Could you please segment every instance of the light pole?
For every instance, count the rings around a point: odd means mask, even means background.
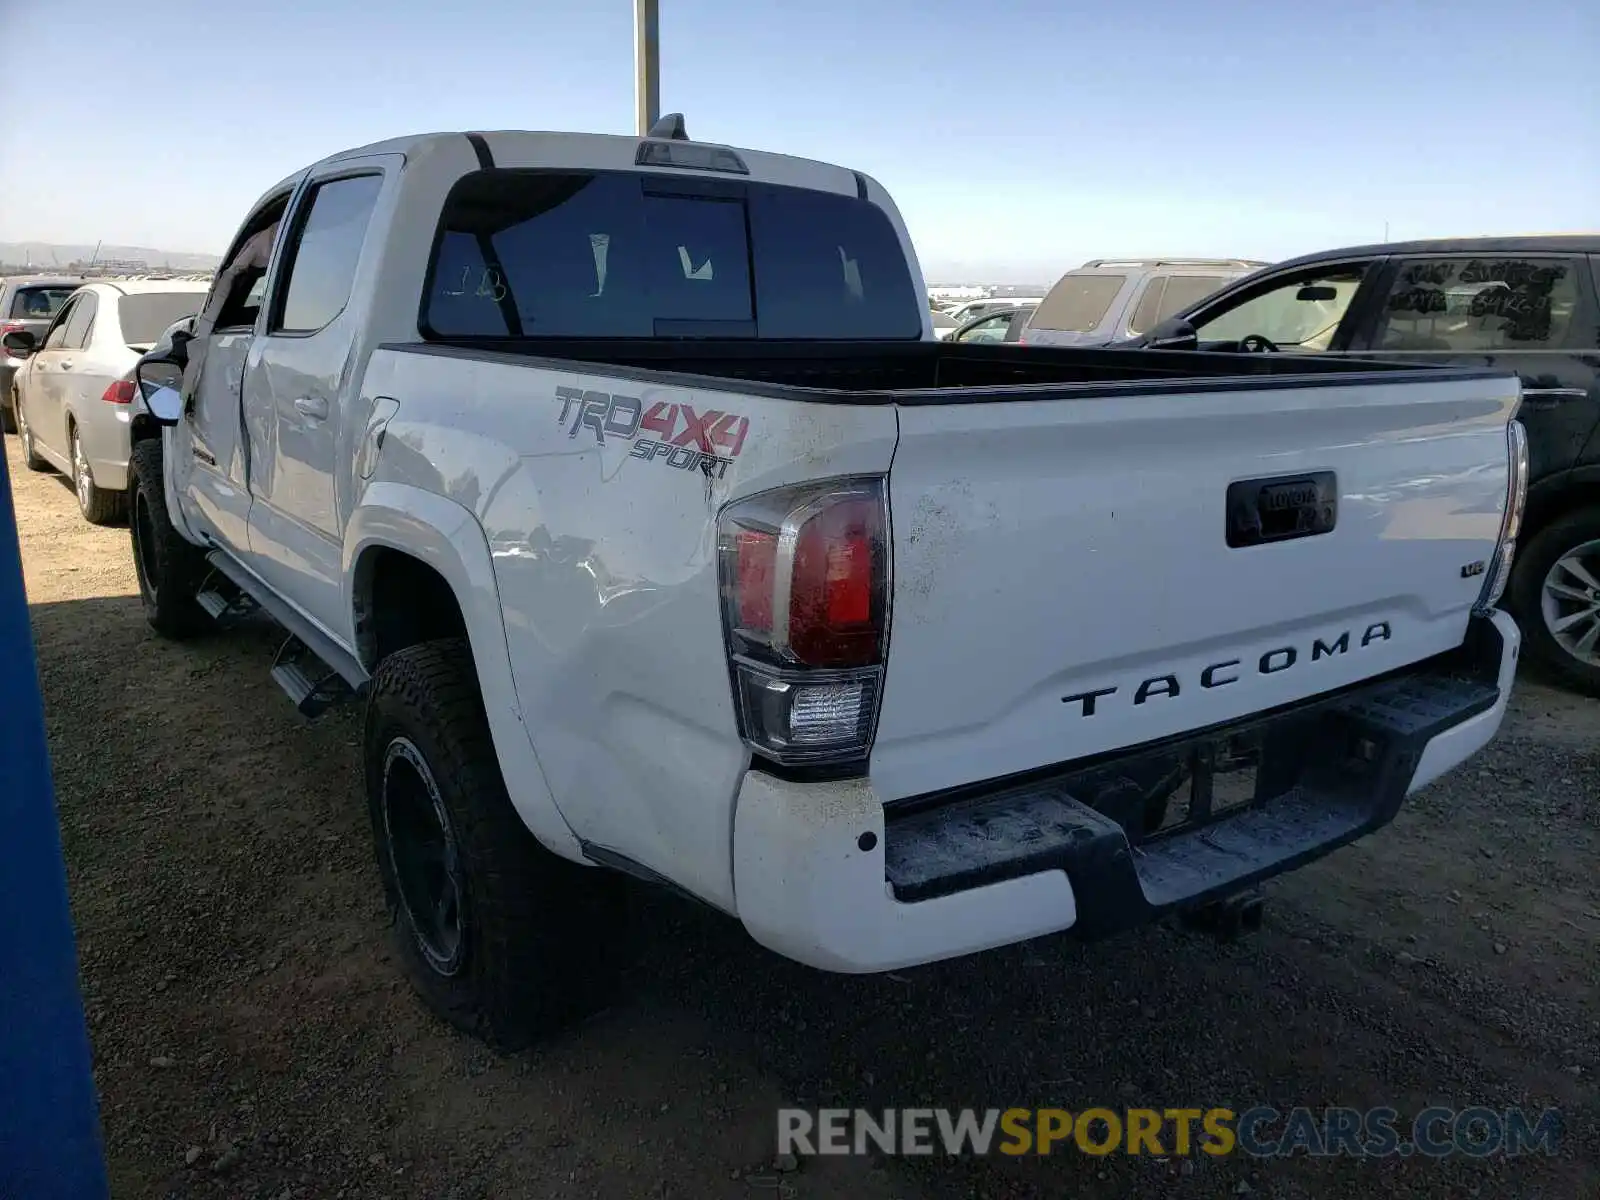
[[[637,134],[644,137],[659,117],[660,104],[659,81],[658,0],[634,0],[635,28],[635,81]]]

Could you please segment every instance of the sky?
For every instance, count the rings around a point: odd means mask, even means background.
[[[1044,0],[805,0],[661,0],[661,108],[685,113],[690,137],[838,162],[878,178],[898,200],[929,281],[1048,282],[1089,256],[1235,256],[1272,260],[1343,245],[1412,237],[1600,230],[1600,4],[1590,0],[1148,0],[1127,6]],[[332,152],[401,134],[439,130],[520,128],[633,133],[633,20],[631,0],[258,0],[248,4],[214,0],[1,0],[0,241],[119,244],[219,254],[252,202],[276,180]]]

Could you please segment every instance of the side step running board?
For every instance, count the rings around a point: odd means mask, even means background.
[[[344,679],[309,651],[297,636],[290,635],[279,649],[270,673],[300,713],[308,718],[314,718],[339,701],[350,697],[353,691]]]
[[[213,571],[195,597],[196,603],[219,625],[225,627],[248,616],[259,607],[255,600],[246,593],[240,592],[230,596],[210,584],[217,573]]]
[[[208,564],[237,587],[242,596],[230,601],[214,590],[204,589],[197,598],[203,609],[220,619],[240,612],[240,600],[250,600],[271,616],[289,635],[274,660],[271,675],[302,714],[313,718],[339,699],[364,693],[370,677],[360,662],[322,629],[266,587],[259,577],[219,548],[207,555]]]

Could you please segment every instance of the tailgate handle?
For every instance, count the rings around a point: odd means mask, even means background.
[[[1229,547],[1237,548],[1285,541],[1329,533],[1336,525],[1338,496],[1335,474],[1329,470],[1298,475],[1243,480],[1230,484],[1227,491],[1226,541]]]

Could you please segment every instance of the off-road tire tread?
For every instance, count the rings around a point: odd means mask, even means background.
[[[467,641],[457,638],[419,644],[394,653],[379,665],[369,689],[364,738],[367,794],[377,856],[397,946],[405,972],[428,1006],[450,1023],[502,1051],[513,1051],[595,1010],[610,996],[626,900],[620,881],[607,870],[574,864],[546,850],[526,827],[510,801],[498,763]],[[432,969],[416,945],[396,885],[386,845],[380,795],[384,753],[396,733],[409,737],[429,764],[452,823],[465,889],[467,954],[459,974],[446,978]]]
[[[141,577],[141,598],[147,622],[161,635],[176,640],[192,637],[207,627],[207,616],[194,600],[206,573],[205,557],[201,549],[184,539],[171,522],[166,503],[163,475],[163,448],[160,439],[148,438],[135,442],[130,458],[132,473],[129,495],[140,490],[151,515],[160,579],[148,581],[155,592],[149,595]],[[135,569],[138,574],[138,527],[130,512],[130,547],[135,558]]]

